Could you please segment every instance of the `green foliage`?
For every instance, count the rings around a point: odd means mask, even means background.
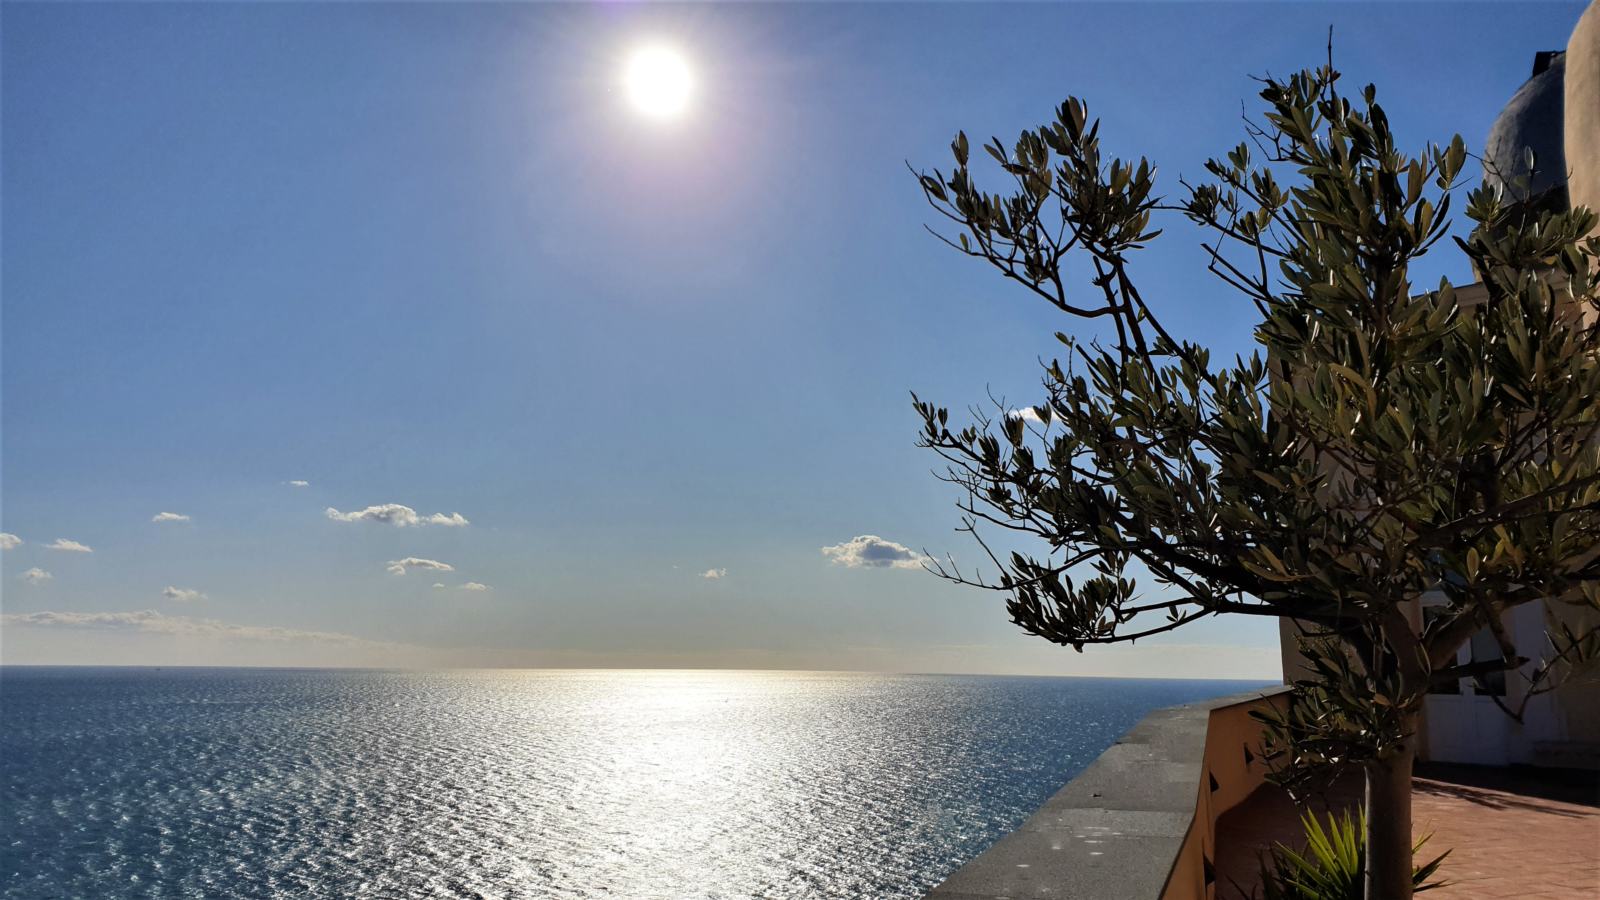
[[[951,144],[956,168],[918,176],[928,202],[958,230],[946,243],[1077,320],[1088,335],[1058,334],[1064,354],[1043,367],[1044,401],[1022,411],[1000,402],[952,429],[948,409],[912,397],[923,424],[920,442],[947,462],[944,479],[962,489],[963,528],[977,539],[996,574],[968,573],[947,562],[941,575],[1004,594],[1012,620],[1028,632],[1073,648],[1138,640],[1217,613],[1291,617],[1304,628],[1316,669],[1274,724],[1276,762],[1291,782],[1319,767],[1379,762],[1406,749],[1414,715],[1432,681],[1519,667],[1544,653],[1543,668],[1572,668],[1599,650],[1592,627],[1518,649],[1499,623],[1510,608],[1548,600],[1600,611],[1600,273],[1594,214],[1514,203],[1492,186],[1466,192],[1471,235],[1453,243],[1482,282],[1468,295],[1444,280],[1428,291],[1413,283],[1412,266],[1444,239],[1468,152],[1458,136],[1410,155],[1400,149],[1372,86],[1347,98],[1327,67],[1263,82],[1264,113],[1237,148],[1206,165],[1210,178],[1170,205],[1158,195],[1153,164],[1110,157],[1084,102],[1070,98],[1044,126],[982,148],[1010,185],[1002,194],[981,190],[964,132]],[[1175,214],[1203,228],[1210,271],[1255,306],[1257,352],[1226,362],[1171,333],[1137,286],[1135,259],[1159,235],[1157,216]],[[1500,638],[1501,658],[1463,670],[1455,651],[1485,626]],[[1425,596],[1439,613],[1419,629],[1412,612]]]
[[[1003,594],[1012,620],[1029,633],[1078,650],[1170,632],[1200,617],[1233,613],[1291,619],[1300,630],[1311,668],[1282,711],[1265,714],[1267,759],[1277,780],[1296,790],[1336,769],[1364,765],[1382,803],[1403,803],[1418,713],[1431,684],[1498,671],[1528,675],[1528,698],[1600,656],[1600,248],[1592,212],[1510,197],[1497,185],[1465,191],[1470,235],[1445,241],[1468,152],[1459,136],[1410,154],[1400,149],[1372,86],[1347,97],[1332,66],[1262,82],[1263,115],[1246,126],[1246,141],[1206,166],[1209,178],[1169,205],[1158,192],[1152,163],[1111,157],[1084,102],[1069,98],[1043,126],[982,148],[1008,184],[999,194],[984,191],[964,132],[953,141],[954,170],[918,174],[926,199],[956,230],[944,242],[1074,319],[1081,334],[1058,333],[1063,355],[1043,365],[1043,400],[1020,410],[1000,400],[952,427],[948,410],[912,396],[923,425],[920,442],[945,461],[944,480],[960,488],[963,525],[986,555],[994,574],[941,564],[941,576]],[[1255,307],[1255,353],[1228,361],[1172,333],[1138,287],[1135,260],[1160,235],[1162,215],[1201,226],[1210,271]],[[1375,811],[1369,899],[1408,897],[1409,819],[1399,807]],[[1414,283],[1414,265],[1433,249],[1454,247],[1479,280],[1471,289]],[[1509,610],[1533,602],[1577,607],[1541,639],[1516,643],[1502,624]],[[1458,666],[1456,651],[1484,628],[1498,640],[1499,657]]]
[[[1298,645],[1311,673],[1294,682],[1289,704],[1282,711],[1269,707],[1250,712],[1263,726],[1262,757],[1272,770],[1267,777],[1300,798],[1325,785],[1340,772],[1393,756],[1395,743],[1408,737],[1407,710],[1421,702],[1421,697],[1404,695],[1393,666],[1366,668],[1359,666],[1341,642],[1326,638],[1301,638]]]
[[[1273,845],[1261,864],[1263,900],[1362,900],[1365,859],[1365,818],[1353,819],[1348,810],[1341,817],[1329,812],[1326,827],[1311,811],[1301,815],[1307,845],[1299,852],[1281,843]],[[1443,886],[1448,882],[1432,880],[1449,851],[1427,863],[1413,868],[1413,891],[1420,892]],[[1413,854],[1419,853],[1428,839],[1426,835],[1415,843]]]

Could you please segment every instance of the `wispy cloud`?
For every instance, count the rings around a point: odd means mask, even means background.
[[[386,569],[389,573],[397,575],[404,575],[410,570],[415,569],[448,572],[455,571],[453,566],[439,561],[414,557],[408,557],[403,559],[389,561]]]
[[[125,612],[89,613],[48,611],[0,616],[0,623],[8,627],[29,627],[134,632],[255,641],[306,641],[332,644],[380,647],[398,647],[402,645],[370,640],[342,633],[303,630],[273,626],[257,626],[233,624],[212,619],[167,615],[155,609]]]
[[[0,533],[0,550],[10,550],[20,545],[22,541],[17,535],[9,533]]]
[[[169,585],[163,589],[162,596],[167,599],[178,602],[196,602],[208,599],[207,595],[198,590],[180,588]]]
[[[862,535],[840,544],[821,548],[821,553],[828,558],[832,564],[853,568],[884,568],[913,569],[921,567],[926,558],[921,554],[895,542],[873,535]]]
[[[76,541],[64,538],[57,538],[53,543],[46,545],[46,549],[61,551],[84,553],[92,553],[93,551],[91,547]]]
[[[474,592],[485,592],[491,590],[489,586],[477,582],[469,581],[460,586],[460,590]]]
[[[22,573],[19,577],[23,580],[31,584],[38,585],[53,579],[53,575],[49,572],[37,567],[33,567]]]
[[[448,527],[461,527],[470,524],[469,520],[457,512],[449,514],[439,513],[423,516],[410,507],[395,503],[370,506],[360,511],[341,512],[333,507],[326,508],[325,515],[330,519],[343,522],[374,522],[391,524],[397,527],[432,525]]]
[[[291,480],[286,483],[290,486],[300,488],[308,487],[311,483],[306,480]]]
[[[699,577],[709,580],[719,580],[727,576],[728,572],[727,568],[711,568],[701,573]]]
[[[155,523],[182,522],[188,522],[192,520],[189,515],[163,511],[152,517],[151,521]]]

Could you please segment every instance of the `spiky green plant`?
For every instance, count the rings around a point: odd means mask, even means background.
[[[1326,827],[1314,813],[1308,811],[1301,816],[1307,845],[1298,851],[1280,843],[1274,844],[1262,861],[1262,884],[1264,900],[1362,900],[1364,893],[1363,876],[1365,864],[1365,814],[1353,817],[1347,809],[1341,817],[1329,812]],[[1449,854],[1449,850],[1434,859],[1413,869],[1413,891],[1420,892],[1443,886],[1447,882],[1431,880]],[[1425,835],[1415,843],[1413,854],[1419,853],[1429,837]]]

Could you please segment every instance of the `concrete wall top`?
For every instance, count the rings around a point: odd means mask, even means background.
[[[1208,727],[1213,711],[1260,702],[1287,690],[1275,688],[1157,710],[1147,716],[1042,806],[1029,820],[968,863],[928,895],[932,900],[1020,900],[1024,898],[1062,898],[1066,900],[1157,900],[1164,890],[1196,817],[1197,795],[1204,772]]]

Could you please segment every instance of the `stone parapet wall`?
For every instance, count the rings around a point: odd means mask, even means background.
[[[1250,709],[1283,702],[1284,687],[1164,709],[1147,716],[1017,829],[966,865],[928,895],[936,900],[1017,900],[1024,898],[1059,898],[1069,900],[1205,900],[1213,897],[1216,820],[1262,784],[1265,768],[1258,755],[1259,728],[1249,716]]]

